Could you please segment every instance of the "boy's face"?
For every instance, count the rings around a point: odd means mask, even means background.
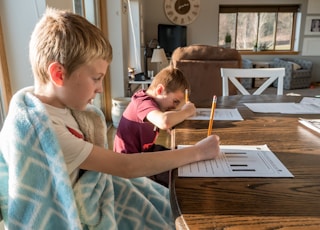
[[[178,109],[184,100],[184,93],[185,92],[178,90],[174,92],[166,93],[164,90],[159,96],[157,101],[162,111],[166,111]]]
[[[96,96],[96,94],[103,92],[103,80],[109,64],[105,60],[97,59],[81,66],[74,71],[69,77],[64,79],[63,88],[62,86],[61,92],[63,95],[63,100],[66,106],[73,109],[80,110],[84,110],[87,104],[92,102],[92,101]]]

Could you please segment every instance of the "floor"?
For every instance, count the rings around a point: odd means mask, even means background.
[[[313,84],[312,87],[304,89],[286,90],[284,90],[284,95],[296,96],[313,97],[320,97],[320,83],[316,84]],[[157,143],[165,146],[169,148],[170,148],[170,138],[169,134],[165,131],[160,131],[160,133],[157,139]],[[117,129],[112,126],[112,124],[110,124],[108,129],[108,133],[107,138],[108,136],[109,149],[113,149],[113,140]],[[270,87],[262,94],[276,94],[276,92],[277,88],[271,87]]]

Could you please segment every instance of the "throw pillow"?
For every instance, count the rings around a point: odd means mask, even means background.
[[[289,63],[293,65],[293,70],[297,70],[302,69],[300,65],[294,62],[290,61],[288,61]]]

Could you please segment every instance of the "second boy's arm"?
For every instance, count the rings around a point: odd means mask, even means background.
[[[155,110],[148,113],[147,117],[148,121],[152,123],[160,129],[165,130],[172,128],[174,126],[179,123],[183,121],[187,118],[195,114],[196,110],[196,109],[193,103],[189,102],[182,106],[180,110],[169,111],[163,112],[159,110]]]

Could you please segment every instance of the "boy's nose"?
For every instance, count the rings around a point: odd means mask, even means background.
[[[100,84],[99,85],[96,90],[96,93],[102,93],[103,91],[103,87],[102,83]]]

